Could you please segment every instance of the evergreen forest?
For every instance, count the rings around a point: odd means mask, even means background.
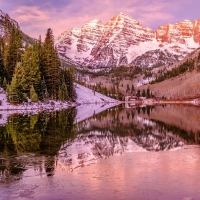
[[[30,43],[24,41],[23,38],[22,32],[12,24],[10,22],[8,19],[5,19],[4,24],[5,29],[4,34],[0,39],[0,86],[6,90],[7,98],[10,103],[16,105],[30,100],[32,102],[37,102],[39,101],[47,103],[51,100],[70,101],[75,101],[76,95],[73,83],[75,79],[74,70],[71,66],[67,68],[63,66],[60,60],[56,49],[54,45],[54,39],[53,32],[50,28],[47,30],[44,42],[41,41],[41,37],[37,40]]]

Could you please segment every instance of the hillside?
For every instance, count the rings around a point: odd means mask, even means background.
[[[77,107],[77,112],[76,121],[79,122],[105,110],[116,105],[120,104],[120,101],[113,99],[94,91],[81,85],[77,84],[75,84],[76,91],[77,95],[77,99],[76,102],[80,104],[82,104]]]
[[[99,87],[98,91],[102,90],[104,94],[111,96],[120,96],[119,100],[123,99],[123,95],[127,94],[139,89],[141,90],[149,88],[155,96],[170,98],[181,98],[185,97],[190,98],[200,95],[199,86],[199,71],[200,61],[199,57],[200,53],[199,49],[200,39],[200,20],[191,21],[187,20],[173,24],[162,25],[155,31],[142,25],[134,19],[122,13],[120,13],[105,23],[98,19],[94,19],[80,28],[75,28],[69,29],[56,38],[55,45],[58,51],[63,66],[68,68],[71,64],[77,66],[77,79],[83,82],[92,88]],[[9,17],[9,15],[0,10],[0,36],[5,35],[5,21],[7,20],[10,25],[20,30],[23,38],[23,42],[31,44],[34,40],[21,31],[17,22]],[[96,92],[88,90],[85,96],[79,96],[77,100],[83,103],[98,102],[109,102],[110,100],[106,99]],[[87,96],[91,96],[92,93],[96,95],[94,99],[88,99]],[[184,63],[189,62],[189,65]]]
[[[170,98],[191,98],[199,96],[200,92],[200,74],[196,69],[191,72],[187,72],[176,77],[168,79],[159,83],[153,84],[144,85],[138,88],[141,89],[141,90],[146,89],[149,87],[151,91],[155,94],[155,96]]]
[[[101,103],[112,103],[117,102],[116,100],[108,97],[95,91],[83,86],[76,83],[75,84],[76,91],[77,95],[77,100],[75,101],[82,104],[86,104]]]
[[[1,9],[0,11],[0,37],[4,36],[5,32],[5,21],[8,20],[9,24],[9,26],[13,26],[19,30],[20,30],[20,32],[22,35],[23,40],[25,43],[32,44],[35,40],[36,39],[32,38],[23,32],[20,28],[18,22],[17,23],[14,19],[10,18],[10,16],[2,11]]]
[[[148,84],[140,86],[137,88],[141,90],[145,89],[150,88],[151,91],[153,91],[154,95],[160,97],[164,97],[168,99],[172,98],[173,99],[182,99],[199,98],[200,94],[200,75],[199,71],[200,67],[200,61],[199,56],[200,51],[196,49],[196,51],[187,56],[187,57],[180,62],[175,63],[171,66],[166,69],[166,66],[164,66],[159,70],[161,71],[154,71],[154,77],[157,76],[157,80],[152,81],[152,84]]]
[[[106,109],[114,106],[119,104],[120,102],[116,100],[110,98],[97,92],[95,92],[85,87],[78,84],[75,84],[76,91],[77,95],[77,99],[75,103],[55,101],[49,101],[49,104],[40,102],[35,103],[31,102],[27,103],[24,103],[20,105],[13,105],[8,102],[7,101],[5,92],[0,87],[0,125],[2,125],[6,123],[8,117],[13,114],[16,113],[22,114],[25,113],[37,113],[46,110],[56,110],[65,109],[72,106],[78,106],[77,108],[77,112],[76,121],[79,122],[89,117],[93,116],[94,113],[99,113]],[[88,107],[87,104],[91,104]]]

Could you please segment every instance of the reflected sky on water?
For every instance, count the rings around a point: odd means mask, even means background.
[[[32,115],[14,115],[10,116],[6,125],[0,127],[0,183],[4,189],[0,191],[0,196],[7,198],[13,195],[20,199],[23,194],[27,198],[40,198],[35,193],[44,181],[48,181],[52,180],[54,184],[59,183],[58,190],[61,197],[66,191],[62,194],[61,189],[65,184],[64,176],[71,182],[81,180],[81,185],[76,186],[81,190],[94,182],[97,184],[97,180],[101,179],[101,188],[102,186],[102,180],[106,180],[110,183],[109,187],[111,191],[116,185],[107,180],[113,172],[113,181],[119,180],[123,186],[122,188],[124,195],[128,195],[130,187],[125,188],[128,180],[128,174],[131,173],[130,181],[136,180],[135,188],[146,184],[144,177],[148,178],[147,183],[150,184],[146,189],[148,192],[148,187],[154,187],[153,182],[157,180],[158,182],[166,179],[166,183],[162,183],[164,187],[174,179],[173,175],[180,176],[179,170],[183,172],[185,168],[187,172],[183,178],[185,180],[193,178],[194,173],[200,168],[198,156],[200,139],[200,114],[198,107],[186,106],[172,106],[174,105],[141,107],[125,109],[123,104],[109,109],[82,121],[75,123],[77,110],[73,108],[58,112],[44,113]],[[21,184],[31,193],[22,194],[17,190],[8,195],[9,189],[11,186],[15,188]],[[34,183],[38,186],[31,190],[27,181]],[[140,194],[135,191],[135,197],[142,198]],[[92,171],[95,171],[95,176],[91,178]],[[177,179],[176,188],[181,181]],[[46,190],[41,193],[47,195]],[[194,188],[197,197],[196,185]],[[199,176],[194,178],[199,181]],[[139,179],[141,172],[143,177]],[[183,165],[184,159],[185,155],[185,165]],[[188,181],[193,183],[193,179]],[[104,196],[99,194],[99,198]],[[97,172],[99,168],[99,175]],[[163,174],[164,171],[168,172]]]

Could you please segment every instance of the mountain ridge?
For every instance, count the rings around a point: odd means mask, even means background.
[[[8,20],[10,24],[10,26],[14,26],[16,28],[21,32],[22,36],[24,42],[31,44],[35,41],[37,40],[33,38],[32,38],[26,34],[21,30],[19,25],[18,22],[13,19],[6,13],[4,13],[0,8],[0,37],[3,37],[5,33],[5,20]]]
[[[162,25],[155,31],[147,27],[143,26],[136,20],[122,13],[118,14],[105,23],[98,19],[94,19],[84,25],[80,28],[73,28],[69,29],[56,38],[55,44],[61,57],[66,60],[69,64],[73,64],[78,66],[89,67],[93,69],[103,69],[104,67],[125,66],[131,66],[137,58],[150,51],[160,50],[162,54],[166,54],[163,64],[167,64],[181,60],[190,52],[199,47],[200,41],[200,20],[195,20],[194,22],[187,20],[173,24]],[[141,67],[151,67],[160,63],[161,63],[158,57],[157,61],[151,62],[150,58],[145,65],[138,65]]]

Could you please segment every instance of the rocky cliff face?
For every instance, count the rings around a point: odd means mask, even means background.
[[[36,40],[30,37],[21,31],[18,23],[7,14],[5,13],[1,10],[0,11],[0,37],[3,37],[5,33],[6,29],[5,28],[5,23],[7,19],[8,21],[8,26],[12,26],[13,28],[13,26],[18,29],[19,29],[20,33],[21,32],[23,41],[26,43],[32,44],[35,40],[36,42]]]
[[[142,55],[137,57],[130,65],[144,67],[159,67],[165,65],[170,65],[171,63],[175,63],[181,60],[182,56],[180,55],[170,53],[167,49],[164,50],[157,49],[155,50],[148,51],[143,54]]]
[[[175,43],[186,44],[187,41],[184,39],[191,38],[194,36],[194,25],[191,21],[187,20],[186,20],[183,22],[177,23],[173,25],[172,24],[162,25],[164,26],[159,26],[156,32],[156,39],[159,41],[168,43],[172,44]]]
[[[195,42],[200,44],[200,20],[196,21],[198,20],[195,20],[194,25],[194,40]]]
[[[99,41],[93,47],[90,55],[92,56],[88,63],[83,63],[86,65],[88,64],[95,67],[108,66],[128,65],[130,61],[128,54],[129,47],[139,45],[139,43],[147,41],[151,41],[154,37],[154,32],[150,29],[142,26],[135,20],[121,13],[120,13],[105,24],[105,29]]]
[[[0,12],[0,36],[3,36],[4,34],[4,30],[5,32],[4,27],[4,23],[5,19],[9,20],[10,23],[17,28],[20,29],[18,23],[14,20],[10,18],[8,14],[4,13],[1,9]]]
[[[94,69],[100,69],[104,67],[121,66],[128,66],[134,64],[144,67],[155,66],[180,60],[190,52],[196,48],[198,48],[200,43],[200,20],[192,22],[188,20],[174,24],[175,25],[170,24],[159,26],[156,32],[147,27],[142,26],[139,22],[124,14],[121,13],[104,24],[100,20],[95,19],[85,25],[81,28],[76,28],[70,29],[61,34],[56,40],[56,46],[60,54],[64,59],[69,60],[75,64],[84,67],[89,66]],[[152,59],[145,60],[145,65],[141,64],[137,61],[142,58],[144,53],[146,57],[151,57],[152,52],[156,51],[157,57],[152,63]],[[162,62],[159,58],[163,58]],[[164,53],[167,56],[163,56]]]

